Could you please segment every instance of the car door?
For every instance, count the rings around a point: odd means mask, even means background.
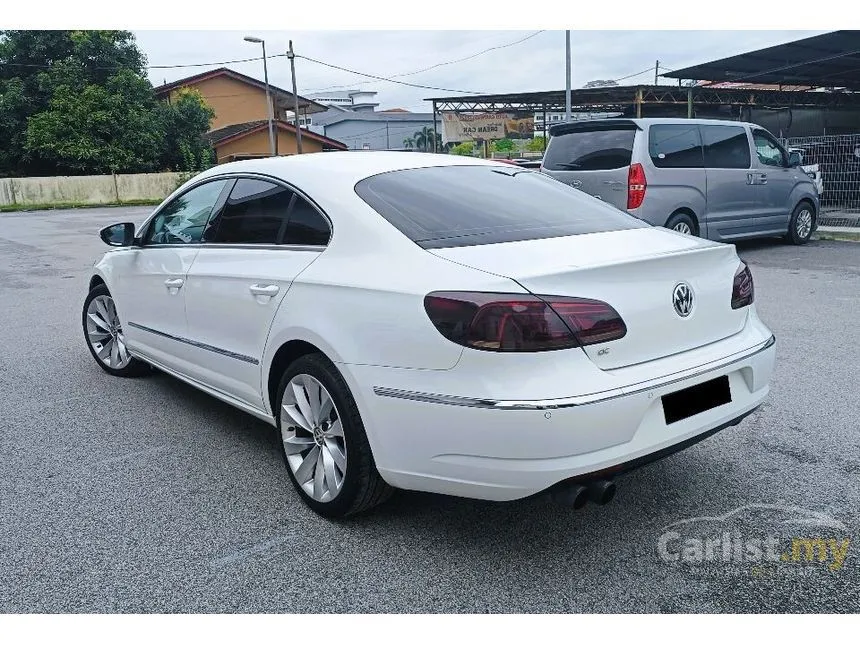
[[[120,310],[124,313],[123,327],[128,347],[131,351],[166,367],[182,371],[189,346],[183,341],[187,336],[184,289],[186,274],[200,248],[199,244],[210,216],[225,196],[225,190],[230,182],[222,178],[196,185],[162,206],[141,230],[141,246],[132,248],[123,258],[124,266],[117,268],[115,289]]]
[[[751,167],[751,148],[746,127],[739,125],[699,125],[703,143],[706,180],[707,209],[705,219],[709,238],[716,240],[729,240],[735,237],[747,235],[754,231],[760,207],[758,190],[748,180]]]
[[[756,153],[754,172],[755,185],[760,196],[761,208],[757,222],[757,229],[759,233],[783,232],[787,230],[789,218],[794,205],[790,203],[792,191],[800,180],[801,169],[789,167],[789,155],[769,132],[760,128],[752,128],[753,143]]]
[[[196,342],[193,350],[194,378],[258,410],[264,409],[261,387],[261,357],[274,315],[296,276],[320,255],[328,242],[331,230],[328,220],[310,201],[293,189],[281,183],[257,177],[238,178],[223,208],[213,219],[200,251],[187,273],[186,304],[189,336]]]

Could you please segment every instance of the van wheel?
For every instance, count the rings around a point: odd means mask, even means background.
[[[698,236],[698,228],[692,217],[685,213],[677,213],[669,218],[665,226],[667,228],[688,235]]]
[[[801,202],[795,209],[790,219],[788,232],[786,237],[787,241],[795,245],[799,245],[806,244],[810,239],[815,226],[815,217],[813,209],[807,202]]]

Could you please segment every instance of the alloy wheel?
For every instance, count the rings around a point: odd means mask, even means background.
[[[289,466],[299,486],[315,501],[328,502],[334,499],[342,489],[347,466],[347,452],[341,418],[329,392],[319,380],[307,374],[298,374],[289,381],[284,391],[280,414],[282,439]]]
[[[687,223],[682,221],[677,223],[672,229],[676,231],[688,235],[692,234],[691,227]]]
[[[812,227],[812,213],[807,209],[801,210],[796,219],[796,226],[795,226],[798,237],[802,239],[806,239],[810,235]]]
[[[133,360],[126,347],[121,324],[112,297],[105,295],[99,295],[92,299],[87,308],[87,317],[86,324],[87,338],[96,356],[107,366],[113,369],[123,369]]]

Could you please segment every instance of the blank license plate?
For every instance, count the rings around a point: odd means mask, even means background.
[[[727,403],[731,402],[731,395],[728,376],[724,376],[662,396],[662,403],[666,423],[671,424]]]

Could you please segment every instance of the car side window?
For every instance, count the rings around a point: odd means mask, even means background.
[[[331,232],[329,224],[325,217],[305,199],[300,196],[296,195],[283,240],[284,244],[323,246],[328,244]]]
[[[160,210],[153,219],[147,230],[144,244],[192,244],[200,242],[211,212],[228,180],[216,180],[197,186],[177,197]]]
[[[270,182],[256,179],[238,179],[223,208],[215,218],[204,240],[206,242],[229,244],[278,244],[282,235],[282,229],[287,228],[287,219],[294,194],[290,189]]]
[[[703,168],[703,156],[698,125],[653,125],[649,131],[649,154],[654,165],[659,168]]]
[[[761,130],[753,130],[753,139],[759,161],[764,165],[778,167],[788,167],[788,162],[786,154],[773,137],[767,133]]]
[[[741,126],[703,125],[700,129],[704,147],[704,159],[706,168],[726,168],[749,169],[751,161],[751,157],[748,137],[745,129]]]

